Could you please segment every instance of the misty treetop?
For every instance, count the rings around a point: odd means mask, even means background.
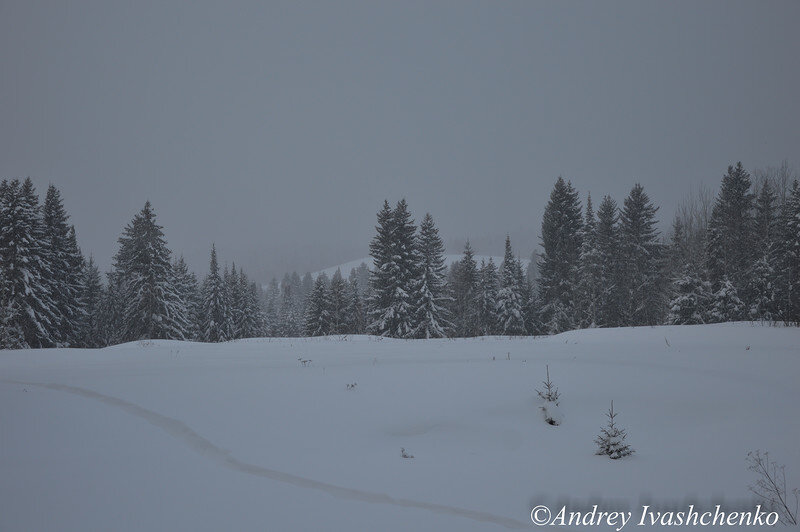
[[[92,257],[85,261],[59,191],[50,184],[42,204],[31,179],[2,180],[0,192],[0,348],[99,347],[122,342],[156,338],[217,342],[253,337],[367,333],[400,338],[420,338],[552,334],[576,328],[669,324],[696,324],[740,320],[800,323],[800,189],[795,172],[786,166],[757,171],[754,178],[739,163],[728,168],[716,198],[703,188],[679,207],[667,237],[658,232],[658,209],[641,184],[635,184],[621,204],[604,195],[596,209],[589,194],[583,206],[578,192],[568,180],[558,177],[546,205],[540,231],[542,245],[525,271],[507,236],[503,260],[477,263],[468,241],[461,259],[445,266],[443,241],[430,213],[417,227],[406,200],[382,204],[369,248],[373,263],[331,276],[290,273],[263,288],[233,263],[220,264],[215,245],[211,244],[208,271],[201,277],[190,271],[182,257],[174,257],[149,201],[123,229],[111,270],[102,276]]]

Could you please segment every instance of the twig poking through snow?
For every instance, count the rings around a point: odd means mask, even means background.
[[[787,493],[785,467],[769,460],[769,452],[749,451],[747,460],[749,464],[748,469],[757,474],[758,478],[754,485],[749,486],[750,491],[777,512],[781,521],[788,525],[798,525],[798,510],[800,506],[800,491],[796,488]],[[791,498],[795,500],[792,508]]]

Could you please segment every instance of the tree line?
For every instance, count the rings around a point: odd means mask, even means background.
[[[201,282],[181,257],[174,259],[149,201],[123,230],[111,270],[103,276],[91,257],[84,259],[58,190],[50,184],[42,204],[30,179],[1,181],[0,192],[0,347],[99,347],[129,341],[158,338],[215,342],[262,336],[309,336],[365,333],[401,338],[426,338],[550,334],[578,328],[707,323],[741,320],[794,324],[800,323],[800,187],[789,165],[757,171],[754,179],[739,163],[727,169],[716,198],[703,188],[678,208],[668,238],[658,232],[657,208],[641,185],[636,183],[620,207],[611,196],[603,196],[596,210],[589,194],[584,205],[572,184],[559,176],[550,194],[541,224],[541,246],[526,269],[506,237],[503,261],[477,261],[468,242],[461,259],[446,267],[445,248],[431,215],[426,213],[418,228],[404,199],[392,207],[386,200],[377,215],[376,233],[370,244],[372,268],[363,263],[345,278],[338,269],[333,276],[287,273],[280,283],[274,278],[264,289],[233,264],[221,267],[213,244],[207,273]]]

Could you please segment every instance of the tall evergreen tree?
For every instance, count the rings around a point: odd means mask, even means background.
[[[779,217],[777,197],[769,180],[765,180],[761,185],[760,191],[755,202],[755,213],[753,222],[754,226],[754,242],[756,249],[755,254],[759,257],[767,256],[771,253],[776,242],[779,238]]]
[[[277,279],[273,277],[268,286],[266,295],[265,314],[265,332],[269,337],[279,336],[280,296],[280,290]]]
[[[497,303],[499,287],[499,282],[497,269],[491,257],[489,257],[488,263],[482,260],[479,272],[478,295],[478,312],[479,334],[484,335],[493,335],[498,333],[498,328],[499,318],[497,312]]]
[[[305,329],[305,334],[309,336],[323,336],[331,333],[330,293],[325,273],[324,272],[318,275],[308,299],[306,306]]]
[[[3,181],[0,187],[0,262],[3,270],[0,306],[4,306],[3,317],[14,338],[21,332],[25,347],[51,347],[59,341],[58,328],[60,323],[57,307],[52,297],[52,272],[46,248],[46,233],[33,182],[28,178],[21,185],[19,180]]]
[[[310,272],[306,272],[301,280],[300,289],[300,295],[305,299],[311,292],[313,290],[314,280]]]
[[[299,290],[296,285],[292,280],[292,275],[287,273],[284,277],[281,283],[281,301],[279,313],[279,336],[288,337],[295,337],[300,336],[302,322],[298,309],[306,306],[298,304],[296,300]]]
[[[296,271],[294,271],[289,275],[289,280],[291,287],[292,300],[295,307],[293,311],[295,317],[297,330],[296,334],[300,334],[302,328],[303,316],[305,316],[306,308],[305,309],[306,303],[307,293],[304,289],[302,279]]]
[[[497,297],[497,315],[499,332],[506,335],[522,335],[526,334],[524,315],[524,287],[520,285],[522,279],[520,262],[514,257],[509,236],[506,236],[504,260],[500,267],[500,287]]]
[[[51,184],[47,191],[43,207],[44,251],[50,272],[47,279],[53,299],[56,322],[52,330],[53,339],[59,346],[76,346],[80,341],[80,325],[83,315],[81,295],[81,283],[83,271],[83,258],[77,245],[74,230],[68,223],[68,216],[64,208],[60,192]]]
[[[390,306],[392,299],[393,283],[391,270],[394,232],[394,223],[393,212],[387,200],[385,200],[381,209],[377,214],[376,234],[370,243],[370,254],[373,260],[373,267],[370,272],[369,283],[371,291],[371,296],[368,301],[368,323],[367,330],[371,333],[381,335],[389,335],[389,325],[387,320],[386,311]]]
[[[239,338],[252,338],[261,336],[263,332],[263,327],[264,317],[260,305],[258,287],[255,283],[251,283],[244,270],[240,268],[237,280],[239,286],[237,290],[240,295],[240,311],[238,315],[239,319],[235,326]]]
[[[363,334],[366,329],[366,318],[364,306],[364,301],[361,293],[359,277],[357,270],[355,268],[351,270],[348,281],[348,304],[346,314],[348,321],[348,333],[353,334]]]
[[[622,276],[622,269],[620,265],[620,255],[619,220],[617,204],[611,197],[606,195],[600,204],[597,213],[597,223],[595,231],[595,238],[597,253],[597,261],[600,274],[596,324],[601,327],[616,327],[622,325],[623,321],[622,313],[623,299],[621,294]]]
[[[183,256],[180,256],[178,260],[172,265],[173,277],[173,283],[182,307],[181,313],[186,317],[186,330],[184,335],[186,340],[191,340],[200,338],[200,317],[202,301],[200,288],[196,275],[189,270]]]
[[[210,258],[209,272],[203,283],[202,292],[201,323],[200,338],[206,342],[223,342],[228,340],[225,322],[228,312],[226,308],[227,304],[227,299],[225,295],[225,286],[219,271],[218,261],[215,247],[213,243]]]
[[[415,293],[418,289],[418,274],[419,262],[415,234],[416,230],[405,200],[401,200],[394,210],[390,210],[386,201],[378,216],[378,231],[370,246],[375,266],[370,281],[374,293],[370,301],[370,325],[369,330],[375,334],[400,338],[410,337],[416,329],[416,319],[414,308]]]
[[[621,240],[622,276],[622,292],[626,301],[624,311],[625,323],[629,325],[655,325],[663,323],[663,312],[665,305],[661,273],[663,255],[656,228],[657,222],[655,215],[658,209],[652,203],[641,185],[637,183],[625,200],[621,218],[620,236]]]
[[[584,223],[582,233],[582,242],[579,262],[578,279],[576,298],[576,305],[580,328],[595,327],[598,322],[601,293],[603,289],[602,282],[602,267],[597,242],[597,233],[596,222],[590,194],[587,199]]]
[[[780,260],[781,270],[781,286],[785,291],[786,295],[782,307],[783,320],[788,323],[800,324],[800,186],[795,179],[783,210],[782,260]]]
[[[79,345],[93,348],[104,347],[102,325],[102,311],[103,289],[100,273],[98,268],[90,255],[88,262],[85,266],[81,286],[81,298],[84,305],[81,324],[79,328],[80,336]]]
[[[729,280],[738,293],[743,293],[746,285],[748,271],[753,261],[753,247],[750,243],[753,232],[753,197],[750,191],[751,185],[750,175],[744,169],[740,162],[734,167],[730,165],[722,181],[721,188],[713,208],[709,223],[707,247],[707,264],[710,281],[715,292],[719,292],[724,279]]]
[[[235,263],[234,261],[229,272],[226,265],[224,276],[224,280],[229,301],[229,312],[228,321],[229,337],[232,339],[238,339],[243,338],[242,326],[245,310],[245,302],[244,298],[245,294],[242,289]]]
[[[329,334],[346,334],[348,329],[348,320],[346,315],[348,303],[348,296],[347,283],[343,278],[340,269],[338,268],[330,280],[329,299],[329,313],[330,325]]]
[[[671,273],[670,297],[668,308],[667,322],[674,325],[699,324],[707,322],[711,297],[709,284],[702,278],[690,256],[687,238],[684,232],[684,227],[680,217],[675,217],[669,255],[671,265],[669,269]]]
[[[124,280],[124,290],[122,296],[124,304],[123,325],[123,338],[128,341],[143,339],[184,339],[189,325],[185,309],[173,283],[174,279],[171,268],[170,253],[161,227],[157,222],[149,200],[126,228],[119,240],[120,248],[115,258],[115,270]]]
[[[445,276],[444,244],[434,223],[432,216],[428,212],[420,225],[418,243],[421,275],[416,293],[416,329],[413,334],[418,338],[441,338],[447,336],[447,331],[452,325],[448,320],[448,311],[447,304],[450,298],[446,295]]]
[[[779,299],[775,291],[780,290],[779,273],[779,258],[782,247],[779,242],[779,217],[777,207],[777,198],[770,180],[764,180],[761,184],[761,188],[755,204],[754,231],[754,239],[753,243],[756,248],[752,260],[745,287],[744,297],[747,302],[747,317],[754,320],[772,321],[778,319]]]
[[[470,241],[466,241],[461,259],[451,265],[449,286],[453,335],[457,337],[472,337],[480,333],[478,311],[478,287],[479,279],[477,267]]]
[[[5,282],[3,269],[0,269],[0,349],[22,349],[28,347],[16,312],[19,311],[14,307],[6,303],[11,300],[4,291],[9,287]]]
[[[576,327],[574,306],[581,245],[582,214],[578,194],[571,184],[559,177],[554,187],[544,213],[542,224],[542,243],[544,250],[540,265],[540,298],[542,305],[542,321],[548,333],[556,333]]]
[[[123,292],[124,284],[121,276],[112,271],[106,273],[107,282],[102,294],[101,307],[101,329],[102,333],[101,346],[113,345],[124,341],[123,333],[124,309]]]

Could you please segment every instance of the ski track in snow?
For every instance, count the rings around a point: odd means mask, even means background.
[[[401,498],[394,498],[385,494],[350,488],[306,478],[241,461],[232,455],[230,451],[220,448],[181,421],[160,414],[119,398],[102,394],[88,389],[55,383],[40,383],[12,381],[5,382],[22,385],[33,386],[69,393],[98,401],[120,409],[132,415],[143,419],[181,442],[200,455],[229,469],[243,473],[293,485],[298,487],[325,492],[335,497],[374,504],[382,504],[427,510],[435,513],[467,518],[475,521],[494,524],[510,529],[530,529],[532,524],[488,513],[456,507]]]

